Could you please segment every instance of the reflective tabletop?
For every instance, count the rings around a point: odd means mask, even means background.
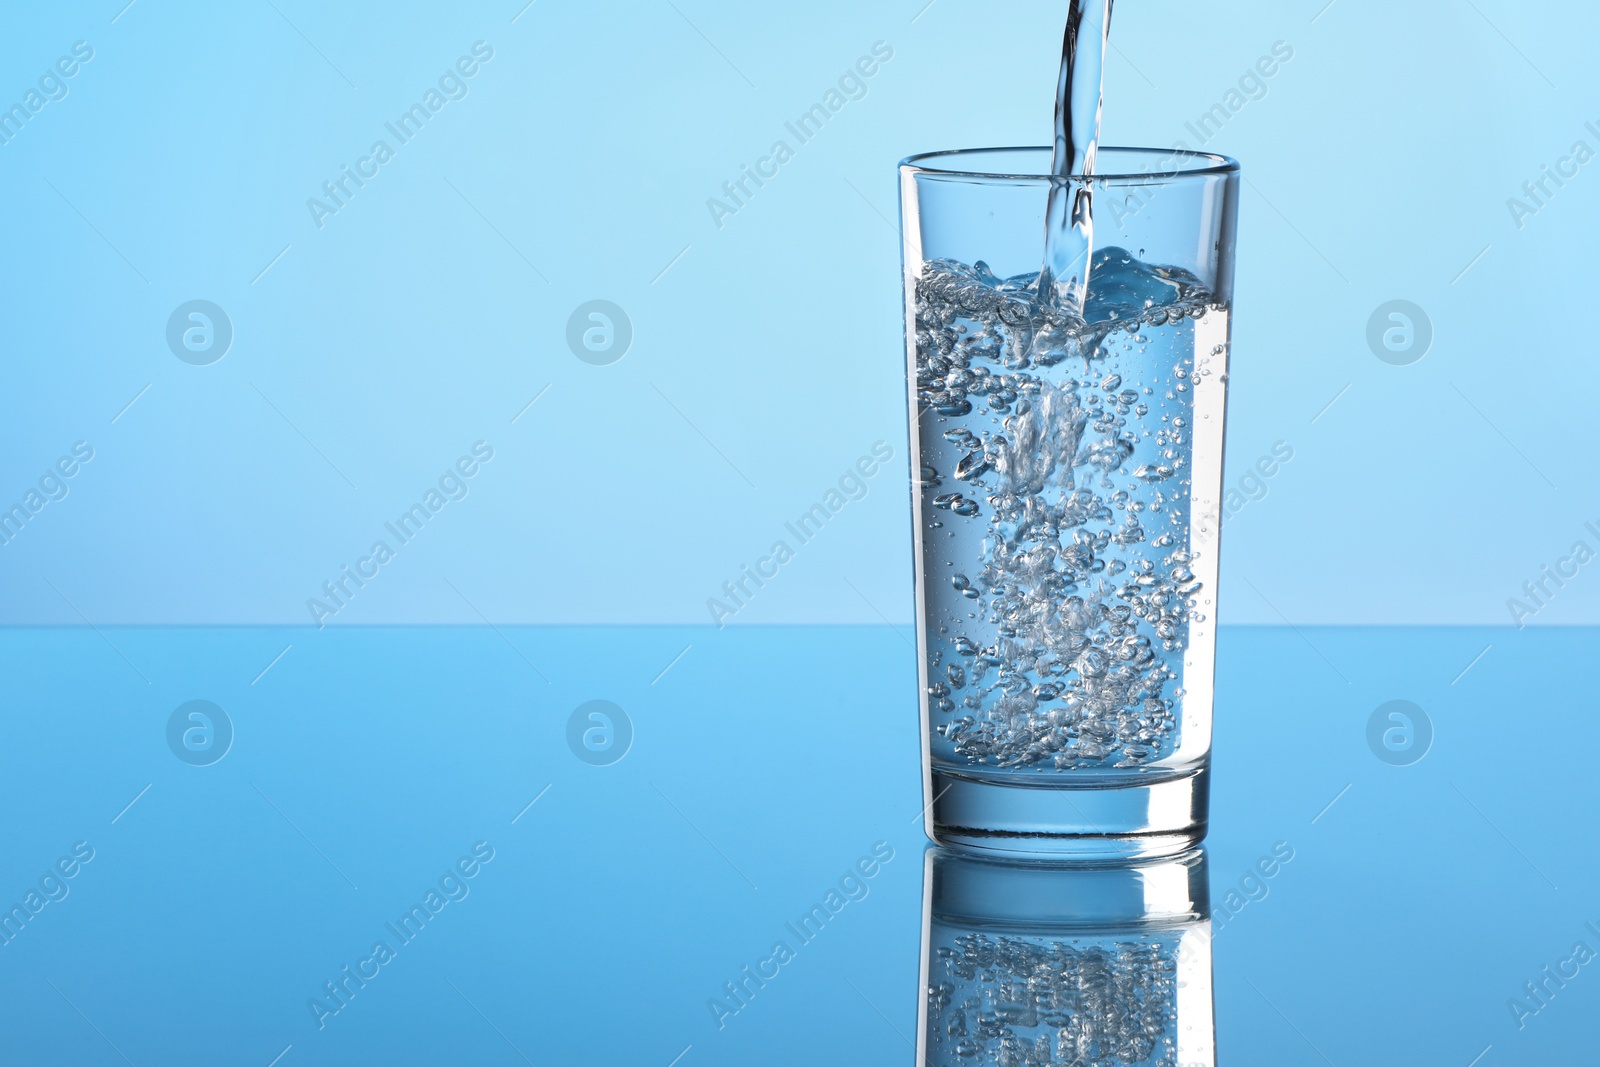
[[[976,1063],[1113,1063],[1209,1063],[1213,1001],[1216,1061],[1231,1065],[1542,1064],[1593,1059],[1600,1000],[1600,869],[1594,850],[1597,798],[1592,630],[1223,628],[1211,824],[1204,850],[1163,873],[1111,868],[1063,882],[932,857],[923,830],[913,652],[906,631],[885,627],[8,629],[0,645],[5,694],[0,959],[4,1062],[27,1064],[639,1064],[885,1064]]]

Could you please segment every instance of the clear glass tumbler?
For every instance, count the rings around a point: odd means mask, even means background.
[[[1207,861],[1202,851],[1112,865],[1061,866],[981,857],[934,848],[928,851],[922,960],[923,997],[919,1014],[917,1063],[926,1067],[963,1067],[974,1064],[1211,1067],[1216,1063]]]
[[[918,627],[928,834],[939,843],[984,850],[1126,857],[1177,853],[1203,838],[1207,821],[1224,424],[1239,168],[1225,157],[1179,151],[1103,147],[1093,179],[1052,178],[1047,147],[932,153],[901,164]],[[1093,194],[1094,241],[1083,309],[1040,297],[1046,210],[1052,183],[1086,184]]]

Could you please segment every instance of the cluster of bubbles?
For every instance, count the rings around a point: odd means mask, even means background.
[[[1068,944],[968,933],[936,949],[938,973],[929,979],[927,1036],[930,1063],[943,1065],[991,1064],[1000,1067],[1044,1067],[1051,1064],[1078,1067],[1176,1067],[1177,943],[1155,939],[1074,946]]]
[[[1097,252],[1083,315],[1038,296],[1038,275],[999,279],[983,264],[929,263],[915,288],[924,567],[928,588],[929,705],[948,753],[966,764],[1060,770],[1087,766],[1135,767],[1162,757],[1172,748],[1182,691],[1176,684],[1200,592],[1188,538],[1195,330],[1191,321],[1208,313],[1210,293],[1182,269],[1151,266],[1119,248]]]

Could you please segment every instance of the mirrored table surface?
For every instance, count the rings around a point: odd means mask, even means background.
[[[1595,854],[1600,734],[1589,667],[1600,644],[1597,630],[1223,628],[1210,834],[1201,853],[1155,871],[1114,869],[1076,880],[980,869],[931,854],[923,832],[914,653],[903,629],[881,628],[9,628],[1,638],[4,836],[0,857],[0,1059],[17,1064],[641,1064],[1017,1064],[1439,1065],[1465,1067],[1587,1061],[1600,1031],[1600,871]]]

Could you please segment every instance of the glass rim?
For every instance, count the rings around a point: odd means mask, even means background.
[[[1242,168],[1237,160],[1223,155],[1176,148],[1170,149],[1130,146],[1101,146],[1098,153],[1155,157],[1170,161],[1183,161],[1169,168],[1141,172],[1097,171],[1091,175],[1070,175],[1069,180],[1091,180],[1095,182],[1143,182],[1237,175]],[[1001,155],[1050,154],[1054,150],[1049,146],[1005,146],[999,147],[944,150],[914,154],[900,161],[899,169],[943,179],[964,179],[979,182],[1031,182],[1046,183],[1059,177],[1050,173],[984,170],[961,166],[937,165],[945,161],[958,161],[982,155]]]

